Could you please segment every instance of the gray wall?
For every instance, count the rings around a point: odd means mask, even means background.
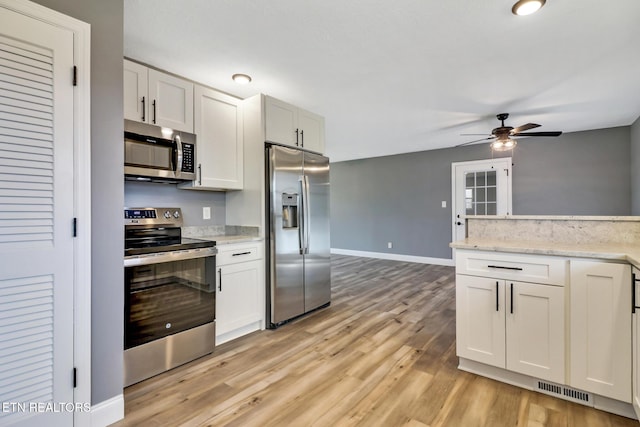
[[[45,6],[91,24],[91,110],[92,248],[92,352],[92,404],[98,403],[122,393],[123,309],[123,240],[113,236],[123,236],[122,212],[123,202],[123,151],[120,144],[123,133],[123,100],[122,96],[123,78],[123,0],[34,0]]]
[[[631,181],[631,185],[632,195],[631,199],[632,209],[632,215],[640,215],[640,116],[631,127],[630,135]]]
[[[331,247],[334,248],[449,259],[452,255],[448,245],[451,240],[451,163],[492,158],[487,144],[475,145],[335,163],[331,164]],[[564,134],[557,138],[533,138],[521,141],[514,152],[513,181],[513,214],[599,215],[627,215],[631,214],[630,127],[608,129]],[[447,208],[441,208],[441,201],[447,201]],[[393,249],[386,249],[389,241],[393,242]]]
[[[219,192],[188,190],[178,189],[175,184],[150,183],[125,182],[125,206],[130,207],[181,207],[183,214],[184,226],[202,226],[225,225],[225,193]],[[203,207],[211,207],[211,219],[203,221],[202,216]]]

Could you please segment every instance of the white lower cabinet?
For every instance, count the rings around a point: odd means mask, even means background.
[[[630,265],[598,261],[570,260],[571,283],[570,348],[571,352],[569,381],[571,386],[625,402],[631,403],[632,367],[631,312],[631,269]]]
[[[558,286],[537,284],[457,274],[456,278],[457,342],[457,356],[542,379],[560,383],[564,382],[564,287]]]
[[[633,294],[632,327],[632,373],[633,377],[632,392],[632,402],[636,415],[640,420],[640,270],[633,268],[633,286],[632,290]]]
[[[264,328],[264,273],[263,260],[261,248],[262,244],[258,242],[246,244],[230,244],[218,246],[216,281],[217,286],[216,301],[216,344],[221,344],[251,332]]]

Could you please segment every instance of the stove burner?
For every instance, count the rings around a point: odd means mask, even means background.
[[[181,233],[182,215],[180,208],[125,208],[124,212],[125,224],[125,256],[204,248],[215,246],[215,242],[204,240],[182,237]]]

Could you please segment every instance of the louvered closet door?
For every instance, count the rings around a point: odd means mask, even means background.
[[[73,424],[73,414],[60,405],[73,402],[72,374],[73,362],[73,246],[72,231],[73,205],[73,89],[71,80],[73,63],[73,33],[0,7],[0,401],[3,405],[0,415],[0,425],[10,424],[48,426]]]

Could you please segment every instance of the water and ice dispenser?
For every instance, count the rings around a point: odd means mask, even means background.
[[[283,229],[294,229],[298,227],[298,193],[282,193],[282,225]]]

